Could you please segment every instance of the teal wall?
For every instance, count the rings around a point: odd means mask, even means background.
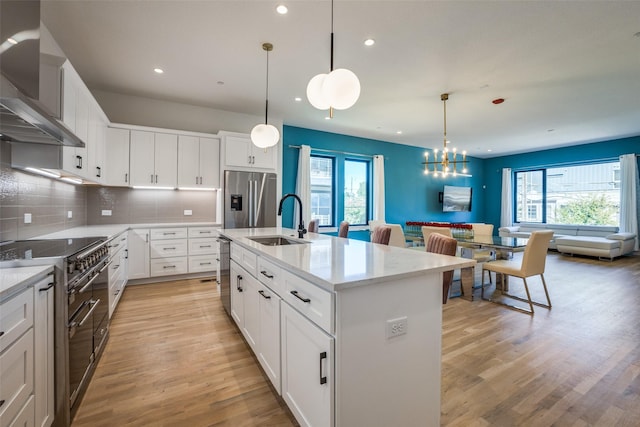
[[[309,145],[313,148],[372,155],[380,154],[385,157],[386,222],[404,225],[406,221],[429,221],[478,222],[482,220],[485,209],[485,191],[482,187],[483,183],[483,160],[468,157],[468,168],[473,177],[437,178],[423,175],[424,149],[416,147],[375,140],[330,133],[289,126],[283,126],[283,152],[282,193],[295,193],[295,187],[299,150],[289,145]],[[472,212],[443,213],[441,204],[438,200],[438,193],[442,191],[444,185],[470,186],[473,188]],[[286,201],[283,210],[283,227],[293,227],[293,203]],[[350,237],[368,240],[368,232],[350,232]],[[326,153],[317,154],[334,155]]]
[[[596,162],[603,160],[619,158],[621,154],[640,153],[640,136],[634,137],[546,150],[529,153],[491,158],[483,161],[484,173],[485,196],[484,205],[485,209],[481,216],[482,222],[493,223],[495,227],[499,227],[500,219],[502,168],[510,168],[515,171],[534,168],[584,164]]]

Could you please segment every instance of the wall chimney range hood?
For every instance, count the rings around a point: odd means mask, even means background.
[[[60,86],[59,77],[49,75],[53,71],[59,73],[55,68],[40,62],[48,62],[47,55],[40,52],[40,2],[28,0],[22,1],[0,1],[0,139],[15,142],[84,147],[84,143],[60,121],[53,116],[45,104],[40,102],[40,82],[57,83],[58,104],[59,104]],[[47,93],[51,93],[51,88],[47,88]],[[49,74],[42,75],[43,71]]]

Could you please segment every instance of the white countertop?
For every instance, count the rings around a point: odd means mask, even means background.
[[[92,225],[77,227],[48,234],[35,237],[34,239],[42,239],[75,238],[104,236],[111,238],[116,236],[121,233],[130,229],[153,228],[184,227],[201,227],[208,226],[219,227],[220,224],[207,222],[205,223],[155,223],[147,224],[143,223],[129,224],[97,225]]]
[[[273,261],[288,270],[330,291],[337,291],[345,288],[389,281],[395,278],[413,277],[428,273],[438,272],[473,266],[477,263],[471,259],[434,254],[416,250],[382,245],[356,240],[327,236],[315,233],[307,233],[303,240],[308,243],[279,246],[268,246],[252,241],[248,237],[285,235],[297,241],[297,230],[282,228],[261,228],[259,229],[221,229],[220,233],[228,238]]]
[[[34,266],[24,267],[4,268],[0,269],[0,301],[20,291],[41,278],[43,278],[50,272],[52,272],[54,267],[51,265],[45,265],[43,266]]]

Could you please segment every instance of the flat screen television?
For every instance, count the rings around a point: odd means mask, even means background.
[[[462,187],[445,185],[443,193],[443,212],[471,212],[472,194],[472,187]]]

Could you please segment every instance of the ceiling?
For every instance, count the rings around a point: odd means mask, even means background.
[[[306,99],[306,85],[312,76],[330,71],[331,1],[323,0],[188,1],[43,0],[42,19],[90,89],[142,96],[260,116],[265,112],[266,55],[261,44],[270,41],[275,47],[269,55],[269,116],[295,126],[429,148],[443,147],[443,105],[440,94],[450,93],[447,105],[447,136],[453,146],[480,158],[640,135],[640,1],[366,1],[334,0],[335,68],[348,68],[358,75],[362,87],[359,101],[349,110],[337,111],[333,120],[325,120],[327,112],[314,109]],[[281,3],[289,6],[287,15],[276,14],[275,7]],[[366,38],[375,38],[376,44],[367,48],[363,43]],[[166,70],[161,76],[153,72],[155,66]],[[491,102],[498,97],[506,101],[497,105]]]

